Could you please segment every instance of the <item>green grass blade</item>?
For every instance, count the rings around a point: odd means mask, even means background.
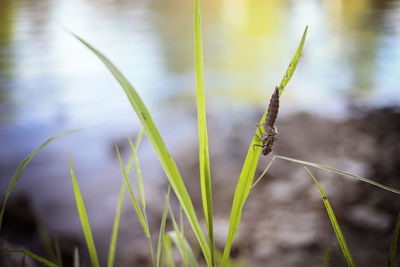
[[[121,168],[124,178],[126,184],[127,184],[129,192],[131,197],[131,201],[134,207],[136,213],[139,219],[139,221],[149,242],[149,245],[151,253],[153,265],[155,265],[153,248],[151,238],[150,232],[147,219],[142,210],[136,197],[135,196],[133,189],[129,180],[123,164],[122,161],[119,151],[118,147],[116,145],[116,148]]]
[[[132,152],[133,157],[135,162],[136,171],[138,179],[138,183],[137,185],[139,194],[141,201],[142,207],[145,214],[146,206],[145,194],[144,192],[143,179],[141,173],[140,167],[138,159],[136,152],[137,149],[136,148],[133,144],[130,138],[129,140]]]
[[[299,59],[300,58],[304,43],[305,43],[305,38],[307,34],[308,28],[308,26],[306,26],[305,30],[302,37],[300,44],[292,60],[289,65],[285,74],[279,86],[280,96],[281,94],[293,75],[294,72],[297,66]]]
[[[20,267],[24,267],[25,265],[25,255],[24,253],[22,260],[20,264]]]
[[[166,265],[168,267],[174,267],[176,266],[172,258],[172,249],[171,240],[168,235],[164,235],[164,247],[165,251]]]
[[[400,191],[396,189],[383,185],[374,181],[354,174],[336,169],[317,163],[310,162],[296,159],[288,157],[277,155],[274,157],[278,158],[297,163],[304,165],[310,166],[321,169],[340,174],[346,176],[348,176],[373,185],[394,193],[399,194],[400,194]]]
[[[395,229],[393,235],[392,241],[389,254],[388,267],[394,267],[396,264],[396,256],[397,250],[398,240],[400,229],[400,214],[399,212],[396,222]]]
[[[70,154],[70,168],[73,185],[76,203],[82,226],[84,233],[84,234],[89,251],[91,261],[93,266],[95,267],[99,267],[99,262],[96,250],[94,243],[90,226],[86,211],[82,197],[73,169],[71,153]]]
[[[48,139],[43,143],[28,156],[20,163],[17,170],[11,180],[8,186],[4,199],[1,211],[0,212],[0,230],[1,232],[2,222],[3,218],[7,200],[13,189],[16,183],[19,179],[22,173],[26,167],[35,155],[50,143],[55,140],[65,135],[83,130],[84,129],[80,128],[78,129],[68,130]]]
[[[109,248],[108,261],[108,267],[112,267],[114,264],[115,255],[117,238],[118,234],[120,220],[124,194],[125,193],[126,185],[125,180],[124,180],[120,191],[118,203],[117,208],[116,216],[115,216],[113,228],[112,235]]]
[[[343,235],[340,228],[331,206],[322,188],[319,184],[316,179],[310,171],[305,167],[304,167],[313,179],[317,186],[319,190],[321,195],[329,217],[339,243],[347,264],[347,266],[351,267],[355,266],[350,252],[346,243]]]
[[[330,256],[332,248],[331,246],[327,246],[329,247],[325,250],[323,258],[323,267],[328,267],[330,266],[329,261]]]
[[[74,250],[74,265],[72,266],[76,267],[80,267],[79,258],[79,252],[78,247],[75,247]]]
[[[175,230],[176,231],[171,231],[167,233],[169,237],[173,242],[178,249],[178,251],[181,253],[182,257],[184,252],[187,256],[186,255],[186,259],[184,262],[184,266],[194,267],[198,267],[199,266],[194,255],[193,251],[191,247],[187,241],[180,233]]]
[[[259,182],[269,169],[271,166],[275,158],[276,157],[272,157],[272,158],[267,166],[263,172],[254,183],[251,188],[251,189],[255,187],[255,185]]]
[[[200,9],[199,0],[195,0],[195,10],[194,14],[195,20],[195,61],[196,77],[197,99],[198,118],[199,138],[199,160],[200,170],[201,188],[203,207],[204,214],[208,231],[209,243],[211,254],[211,265],[215,267],[215,262],[214,249],[215,251],[213,228],[213,214],[212,193],[210,171],[208,142],[206,120],[205,102],[204,83],[203,60],[202,34],[201,25]]]
[[[143,126],[147,137],[152,145],[168,179],[180,203],[197,238],[207,263],[211,263],[210,249],[201,228],[198,220],[191,200],[181,177],[178,169],[172,157],[168,151],[152,118],[147,108],[134,88],[116,67],[112,62],[108,60],[105,56],[77,35],[70,33],[94,53],[106,66],[123,88],[132,106]]]
[[[169,207],[169,202],[170,188],[169,186],[168,191],[165,199],[165,203],[162,218],[160,228],[158,243],[157,252],[157,262],[156,266],[158,267],[162,267],[163,266],[164,248],[164,241],[165,229],[165,225]]]
[[[48,260],[33,253],[27,250],[23,249],[13,249],[15,250],[10,250],[2,251],[0,254],[0,256],[3,256],[12,253],[22,253],[27,256],[46,265],[46,266],[53,267],[58,267],[58,265]]]
[[[253,181],[260,153],[260,147],[256,147],[252,146],[259,143],[258,139],[254,136],[250,145],[239,179],[236,189],[232,206],[228,235],[223,255],[222,266],[227,266],[228,264],[230,251],[239,226],[243,207],[251,188]],[[292,76],[297,66],[297,64],[301,54],[307,32],[308,26],[307,26],[302,37],[302,39],[298,48],[279,87],[281,94]],[[268,110],[268,106],[259,124],[262,124],[265,120]]]

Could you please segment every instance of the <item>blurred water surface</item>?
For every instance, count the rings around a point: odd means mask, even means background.
[[[68,167],[68,149],[72,152],[83,191],[94,214],[97,226],[111,222],[118,192],[122,180],[112,145],[139,131],[139,124],[119,85],[94,55],[61,28],[64,27],[78,34],[105,53],[120,69],[133,84],[151,110],[168,147],[180,146],[197,140],[193,40],[193,1],[129,0],[60,0],[54,1],[0,0],[0,183],[2,194],[19,161],[47,138],[66,129],[101,123],[105,124],[57,141],[38,155],[23,175],[16,189],[32,195],[39,211],[47,217],[46,222],[52,228],[79,228],[78,218],[73,207],[73,196]],[[337,118],[347,117],[349,106],[372,107],[400,105],[400,1],[357,0],[349,1],[331,0],[281,1],[249,0],[201,1],[204,48],[206,99],[208,116],[218,121],[232,121],[253,112],[264,109],[274,86],[279,83],[298,45],[305,26],[309,24],[309,31],[300,64],[284,95],[281,107],[283,116],[299,111],[307,111],[322,116]],[[151,182],[154,168],[145,167],[157,163],[150,147],[145,141],[142,150],[143,171]],[[100,199],[107,202],[96,214],[95,207]]]

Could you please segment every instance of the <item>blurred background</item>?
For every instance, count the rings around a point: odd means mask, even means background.
[[[40,152],[28,166],[15,187],[6,216],[2,237],[7,236],[11,244],[41,253],[36,228],[39,219],[51,236],[58,236],[67,259],[74,245],[79,243],[81,253],[85,254],[86,249],[75,203],[67,153],[71,152],[78,181],[81,188],[101,260],[105,262],[122,176],[114,146],[118,144],[126,161],[129,155],[128,136],[135,138],[140,130],[140,124],[121,88],[101,62],[91,52],[65,31],[64,27],[79,35],[102,51],[129,79],[149,108],[165,142],[180,169],[201,217],[197,155],[197,121],[195,93],[193,11],[193,1],[129,0],[60,0],[54,1],[0,0],[0,194],[4,195],[8,184],[20,162],[46,139],[67,129],[85,127],[84,131],[59,139]],[[300,64],[282,96],[277,126],[280,132],[275,153],[317,162],[370,177],[380,177],[378,181],[398,188],[400,120],[398,114],[400,99],[400,0],[307,0],[303,1],[227,0],[216,1],[204,0],[201,4],[204,50],[206,102],[216,214],[217,244],[222,250],[225,239],[233,193],[249,144],[275,86],[279,84],[308,24],[309,29]],[[301,166],[280,161],[273,164],[270,175],[252,192],[243,218],[242,227],[233,255],[250,265],[293,266],[321,266],[325,249],[336,242],[315,186]],[[316,172],[333,203],[356,261],[363,266],[377,266],[385,264],[399,200],[393,194],[323,172]],[[117,254],[117,267],[131,264],[148,265],[148,247],[128,197],[123,210]],[[153,230],[157,232],[167,180],[146,137],[139,148],[139,156],[148,196],[150,218]],[[340,254],[336,251],[331,260],[341,265]],[[261,171],[270,158],[263,158],[259,166]]]

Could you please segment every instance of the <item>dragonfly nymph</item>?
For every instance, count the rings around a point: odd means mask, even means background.
[[[256,136],[262,144],[255,144],[252,146],[260,146],[262,149],[262,154],[267,155],[271,153],[273,144],[277,137],[278,132],[276,127],[274,125],[278,114],[279,106],[279,89],[280,88],[276,87],[274,92],[271,97],[265,121],[263,125],[265,131],[263,135],[259,124],[257,129],[260,131],[261,137],[256,133]]]

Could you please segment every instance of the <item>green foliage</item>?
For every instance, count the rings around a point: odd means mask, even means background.
[[[389,254],[388,267],[394,267],[396,264],[396,257],[398,241],[398,238],[400,230],[400,214],[399,212],[396,222],[395,229],[393,235],[392,241]]]
[[[95,267],[99,267],[99,262],[96,250],[94,243],[90,226],[87,214],[79,187],[77,182],[76,179],[73,168],[72,161],[71,152],[70,154],[70,168],[72,179],[75,197],[77,207],[84,234],[89,251],[90,258],[93,266]]]
[[[114,262],[116,247],[117,238],[118,234],[120,218],[121,216],[121,212],[123,201],[123,199],[126,187],[126,183],[124,179],[120,192],[117,209],[116,215],[114,221],[112,235],[109,248],[108,261],[108,265],[106,266],[110,267],[114,266]]]
[[[229,256],[231,248],[239,226],[243,207],[251,188],[253,181],[260,153],[260,147],[253,147],[258,141],[256,137],[254,136],[250,145],[239,179],[236,189],[232,206],[228,236],[223,255],[223,259],[222,266],[227,266],[229,261]],[[306,27],[299,46],[292,60],[280,85],[280,95],[292,76],[296,68],[304,43],[308,27]],[[265,119],[269,108],[267,108],[259,124],[262,125],[262,123]]]
[[[166,220],[168,212],[169,207],[169,203],[170,187],[168,187],[168,191],[165,198],[165,203],[162,218],[160,227],[158,243],[157,250],[157,259],[156,266],[158,267],[162,267],[164,262],[163,258],[164,256],[164,244],[165,228]]]
[[[80,131],[83,129],[74,129],[72,130],[68,130],[48,139],[43,143],[29,155],[20,163],[18,168],[11,180],[8,186],[0,213],[0,230],[1,232],[2,221],[4,214],[6,203],[16,183],[19,179],[22,173],[26,167],[35,155],[50,143],[55,140],[65,135]]]
[[[319,190],[322,197],[323,202],[325,206],[332,225],[339,243],[347,264],[347,266],[351,267],[355,267],[352,257],[345,240],[338,223],[331,206],[322,188],[319,184],[316,179],[310,171],[305,167],[305,168],[310,175],[313,179]]]
[[[212,195],[210,171],[209,156],[208,142],[206,122],[204,83],[203,59],[202,35],[199,0],[195,0],[195,10],[194,14],[195,20],[194,26],[195,38],[195,61],[197,97],[198,118],[199,138],[199,160],[200,170],[201,190],[204,214],[207,226],[211,256],[211,266],[215,266],[215,260],[214,249],[215,251],[213,228],[213,212]]]
[[[383,185],[374,181],[354,174],[336,169],[317,163],[310,162],[296,159],[283,156],[276,155],[274,157],[278,158],[297,163],[304,165],[310,166],[321,169],[336,173],[354,178],[363,182],[365,182],[397,194],[400,194],[400,191],[396,189]]]
[[[10,250],[2,251],[0,254],[0,256],[3,256],[12,253],[22,253],[27,256],[46,265],[46,266],[53,267],[58,267],[58,265],[50,261],[35,254],[27,250],[23,249],[13,249],[15,250]]]
[[[202,231],[198,220],[190,197],[184,184],[178,169],[172,157],[167,149],[155,124],[147,108],[134,88],[110,60],[109,60],[100,52],[77,35],[70,33],[93,52],[105,65],[118,81],[126,94],[132,106],[144,128],[145,133],[153,147],[167,177],[181,205],[187,216],[189,222],[197,238],[207,263],[212,263],[210,249]]]

